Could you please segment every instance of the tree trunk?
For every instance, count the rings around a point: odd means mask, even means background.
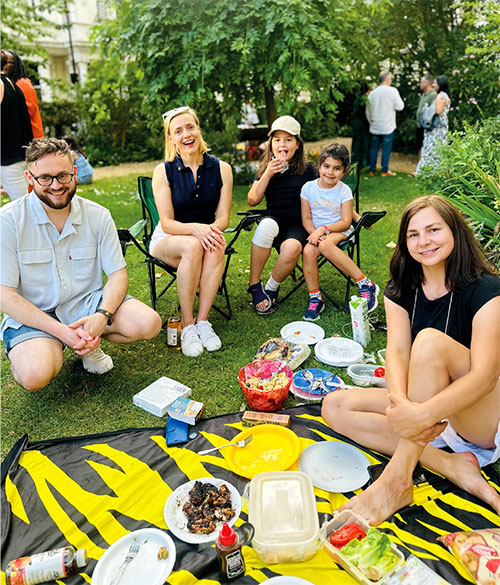
[[[275,105],[274,89],[265,87],[264,90],[266,107],[266,111],[268,127],[270,128],[272,124],[277,117],[276,104]]]

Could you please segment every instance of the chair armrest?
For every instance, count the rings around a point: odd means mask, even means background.
[[[358,224],[362,224],[359,226],[367,228],[370,227],[385,216],[387,212],[385,211],[365,211],[358,222]]]
[[[136,238],[144,229],[149,220],[145,218],[142,219],[138,221],[130,227],[129,227],[127,231],[133,236]]]

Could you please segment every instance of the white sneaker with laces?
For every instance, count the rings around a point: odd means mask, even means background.
[[[192,324],[183,328],[181,334],[181,347],[183,354],[189,357],[196,357],[200,355],[203,351],[203,346],[198,333],[196,326]]]
[[[196,323],[196,328],[200,339],[204,347],[209,351],[215,351],[220,349],[222,344],[220,339],[214,331],[212,326],[209,321],[200,321]]]
[[[97,347],[96,349],[86,354],[82,355],[82,361],[84,369],[91,373],[100,374],[104,374],[111,370],[114,366],[112,359],[109,355],[105,354],[101,348],[102,347]]]

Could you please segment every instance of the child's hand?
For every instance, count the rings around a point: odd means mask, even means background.
[[[287,165],[287,161],[285,160],[280,159],[276,158],[273,158],[268,164],[266,168],[265,173],[267,173],[271,176],[275,176],[274,175],[282,172]]]
[[[311,245],[318,246],[319,242],[323,240],[326,236],[325,235],[325,229],[322,227],[320,227],[316,229],[308,236],[307,240]]]

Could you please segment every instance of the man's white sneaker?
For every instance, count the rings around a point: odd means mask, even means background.
[[[221,340],[214,331],[212,326],[210,322],[206,321],[200,321],[196,323],[196,328],[200,339],[204,347],[209,351],[215,351],[221,349]]]
[[[82,361],[84,369],[91,373],[100,374],[106,373],[112,369],[114,364],[111,357],[103,352],[100,346],[94,350],[86,354],[82,355]]]
[[[196,326],[192,324],[183,328],[181,334],[181,347],[183,354],[189,357],[196,357],[200,355],[203,351],[203,346],[198,333]]]

